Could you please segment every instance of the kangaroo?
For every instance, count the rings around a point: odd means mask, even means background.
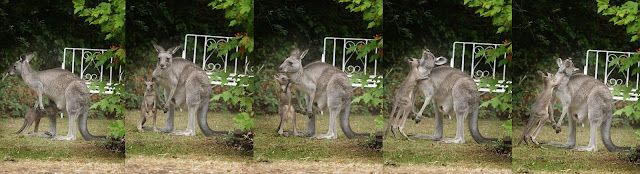
[[[81,134],[85,140],[92,140],[106,137],[104,136],[97,136],[91,135],[87,129],[87,122],[90,100],[89,90],[84,81],[74,74],[68,71],[61,69],[52,69],[41,71],[36,71],[31,68],[29,64],[30,60],[34,57],[34,52],[21,58],[15,62],[9,74],[12,75],[20,75],[22,78],[30,87],[38,92],[38,100],[40,109],[44,109],[41,102],[43,95],[55,102],[57,108],[64,114],[69,116],[69,130],[67,136],[56,136],[56,117],[51,117],[50,121],[49,132],[54,140],[75,140],[76,136],[75,121],[79,118],[77,125]]]
[[[155,79],[155,83],[164,88],[165,103],[163,109],[166,115],[166,123],[164,128],[159,128],[160,131],[167,132],[176,135],[195,136],[196,113],[197,115],[197,122],[201,130],[206,136],[210,136],[226,134],[224,131],[214,131],[208,126],[207,119],[207,114],[210,97],[212,89],[205,71],[190,61],[183,58],[175,58],[172,56],[181,46],[172,47],[166,50],[154,43],[153,45],[158,53],[158,61],[156,67],[153,72],[152,79]],[[188,118],[187,129],[184,131],[174,131],[174,112],[175,106],[188,109]]]
[[[50,103],[49,105],[44,106],[44,108],[46,112],[46,114],[41,112],[36,112],[37,108],[33,108],[29,109],[25,115],[25,120],[22,126],[15,134],[19,134],[19,133],[23,132],[24,135],[30,135],[29,130],[32,124],[35,122],[35,124],[34,133],[37,133],[38,131],[40,120],[43,116],[55,117],[59,110],[58,108]],[[51,134],[50,132],[49,135]]]
[[[352,138],[361,137],[369,134],[360,134],[353,132],[349,123],[350,105],[351,104],[352,92],[349,79],[346,74],[337,68],[329,64],[322,62],[313,62],[303,67],[301,62],[307,53],[308,49],[302,52],[298,49],[294,49],[289,56],[279,67],[279,71],[286,74],[290,78],[290,82],[293,88],[305,93],[308,97],[306,101],[307,113],[309,119],[305,136],[313,136],[317,138],[336,139],[337,135],[336,120],[338,115],[340,115],[340,126],[347,137]],[[315,113],[313,111],[314,101],[320,109],[329,109],[330,121],[329,130],[327,134],[315,134]]]
[[[421,60],[420,58],[419,62],[418,71],[422,76],[428,76],[431,72],[435,65],[441,65],[446,63],[447,59],[443,57],[434,58],[436,57],[431,53],[429,49],[425,49],[422,54]],[[425,101],[419,112],[422,113],[431,99],[434,94],[434,85],[431,80],[427,78],[427,79],[420,81],[422,91],[425,96]],[[421,120],[422,114],[415,113],[415,110],[411,109],[415,115],[414,119],[418,124]],[[413,100],[417,99],[417,92],[414,92]],[[413,103],[412,106],[413,108]]]
[[[420,63],[418,59],[412,58],[405,58],[408,63],[410,67],[410,71],[405,80],[397,92],[396,92],[394,104],[391,111],[390,118],[386,127],[385,136],[388,132],[390,128],[395,137],[397,137],[396,129],[405,137],[410,138],[404,133],[403,129],[413,104],[413,93],[416,87],[418,81],[423,80],[428,78],[428,75],[420,76],[423,75],[419,73],[418,67]],[[397,115],[395,110],[399,108],[398,113],[397,111]],[[400,122],[400,116],[402,116],[402,120]]]
[[[531,108],[531,114],[528,120],[528,122],[518,143],[519,146],[523,140],[529,146],[528,137],[535,145],[540,144],[535,140],[540,130],[545,124],[549,117],[549,111],[553,109],[549,107],[553,96],[553,89],[560,83],[555,79],[563,79],[561,78],[557,78],[552,74],[540,71],[537,71],[538,74],[543,77],[544,81],[543,90],[538,98]],[[529,135],[535,123],[537,123],[537,127],[533,133],[533,135]]]
[[[464,121],[465,117],[470,116],[468,120],[468,125],[472,136],[477,143],[486,143],[498,140],[494,138],[486,138],[481,135],[478,129],[478,108],[479,104],[478,100],[479,94],[477,90],[477,86],[470,75],[452,67],[444,66],[438,66],[431,70],[429,76],[429,80],[423,80],[418,83],[418,88],[426,95],[432,95],[431,99],[433,104],[436,118],[435,135],[414,135],[411,137],[441,141],[447,143],[464,143]],[[443,138],[443,114],[447,114],[456,118],[457,122],[456,137],[452,139]],[[417,114],[416,119],[421,116],[424,108],[429,100],[425,100],[421,111]],[[424,64],[422,68],[428,68],[428,64]],[[435,64],[443,64],[444,62],[437,63]]]
[[[144,81],[146,88],[143,96],[144,96],[141,108],[141,119],[137,127],[140,132],[144,132],[143,128],[142,127],[144,123],[145,123],[147,119],[153,118],[153,131],[156,132],[158,131],[156,127],[156,94],[154,90],[154,84],[153,79],[150,80],[146,79]]]
[[[569,76],[569,79],[561,82],[554,90],[554,96],[562,102],[563,108],[562,114],[557,124],[557,128],[561,126],[562,119],[566,112],[569,116],[569,131],[567,143],[560,143],[554,142],[546,143],[549,145],[584,151],[597,151],[597,130],[600,126],[600,133],[604,146],[610,151],[621,151],[630,149],[630,147],[619,147],[612,143],[610,132],[612,119],[612,115],[614,107],[614,102],[610,92],[606,85],[599,80],[584,74],[573,74],[576,70],[571,59],[562,60],[558,57],[557,62],[559,68],[556,74],[556,78],[562,75]],[[590,124],[590,137],[588,146],[576,146],[576,122],[586,123],[588,120]]]
[[[291,100],[292,100],[291,95],[290,87],[289,78],[283,74],[277,74],[273,76],[279,81],[280,87],[280,93],[278,113],[280,117],[280,123],[278,127],[278,134],[287,136],[289,132],[284,132],[284,123],[288,120],[292,120],[293,124],[293,134],[297,136],[299,135],[296,129],[296,121],[295,110]]]

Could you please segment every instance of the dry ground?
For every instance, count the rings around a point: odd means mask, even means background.
[[[519,146],[513,147],[513,171],[519,171],[544,172],[575,173],[638,173],[640,166],[632,164],[621,159],[622,153],[612,152],[607,151],[602,143],[600,135],[598,135],[598,152],[584,152],[549,146],[527,146],[523,143]],[[628,128],[612,128],[612,141],[619,146],[633,146],[640,143],[639,141],[634,139],[635,135],[635,130]],[[541,143],[553,141],[554,142],[566,142],[568,133],[566,124],[562,126],[562,131],[558,134],[551,128],[550,124],[546,124],[540,131],[537,141]],[[577,131],[577,145],[582,146],[588,145],[589,137],[589,126],[582,127],[578,124]],[[520,137],[524,128],[523,126],[515,126],[513,133],[514,137]]]
[[[508,172],[511,168],[511,159],[486,150],[491,144],[479,144],[474,141],[470,134],[465,119],[465,143],[461,144],[452,144],[412,138],[413,141],[409,141],[403,138],[394,138],[391,132],[384,140],[384,155],[383,159],[386,164],[383,170],[388,171],[399,172],[404,170],[413,171],[417,171],[411,168],[424,168],[436,173],[461,172],[465,173],[470,172],[480,172],[501,173]],[[418,124],[411,120],[407,120],[405,127],[405,133],[410,134],[433,134],[435,125],[434,126],[435,119],[431,117],[425,118]],[[479,128],[482,135],[486,137],[503,137],[505,134],[501,125],[505,122],[501,120],[489,120],[479,119]],[[444,124],[444,138],[455,138],[455,118],[451,119],[445,117]]]

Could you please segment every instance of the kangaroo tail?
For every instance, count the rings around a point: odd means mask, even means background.
[[[477,103],[475,103],[472,109],[473,109],[473,112],[470,118],[468,118],[468,125],[472,136],[477,143],[488,143],[493,141],[497,141],[497,138],[487,138],[483,137],[479,131],[478,126],[478,112],[479,104]]]
[[[78,121],[78,127],[81,134],[85,140],[90,140],[103,139],[107,137],[105,136],[95,136],[89,133],[87,125],[88,113],[89,109],[89,105],[87,104],[82,110],[81,114]]]
[[[21,128],[16,132],[13,134],[18,134],[22,132],[26,127],[28,122],[28,119],[25,118],[25,120]]]
[[[366,136],[369,134],[361,134],[353,132],[350,125],[349,118],[350,112],[351,100],[347,100],[345,107],[341,110],[340,117],[340,125],[343,132],[349,139],[354,138]]]
[[[198,125],[203,133],[207,136],[216,136],[223,135],[227,133],[226,131],[215,131],[210,128],[208,124],[207,117],[208,108],[209,104],[209,101],[206,97],[201,104],[201,105],[198,110],[197,115],[197,121]]]
[[[397,102],[394,102],[394,105],[393,105],[391,114],[389,116],[389,120],[385,129],[386,129],[384,135],[385,136],[387,135],[391,127],[391,125],[393,118],[394,118],[397,106]]]
[[[612,117],[611,113],[608,113],[608,117],[604,123],[604,124],[601,125],[601,136],[603,143],[608,150],[612,152],[619,151],[629,150],[631,148],[629,147],[623,147],[617,146],[612,142],[610,133],[612,121]]]

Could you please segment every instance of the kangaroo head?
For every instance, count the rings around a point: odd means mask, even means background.
[[[151,79],[145,78],[145,81],[144,82],[146,86],[146,91],[148,91],[153,92],[154,84],[153,80]]]
[[[536,72],[541,76],[542,76],[544,81],[544,85],[546,86],[550,85],[553,80],[554,80],[555,76],[555,75],[552,74],[547,72],[543,72],[539,70]]]
[[[153,45],[155,49],[158,53],[158,59],[157,66],[162,69],[169,67],[170,67],[172,63],[173,55],[180,47],[179,45],[168,49],[169,50],[166,50],[160,46],[153,43]]]
[[[285,91],[286,89],[287,84],[289,81],[289,77],[286,76],[286,75],[278,73],[278,74],[273,75],[275,76],[273,77],[279,81],[277,82],[281,85],[280,86],[281,91]]]
[[[422,66],[425,68],[431,69],[432,68],[436,65],[442,65],[446,63],[447,59],[448,58],[443,57],[439,57],[437,58],[431,53],[429,49],[425,49],[422,54],[422,58],[420,60],[420,66]]]
[[[439,57],[437,58],[431,53],[429,49],[425,49],[422,54],[422,56],[420,60],[419,61],[419,72],[423,75],[429,75],[431,71],[435,66],[436,65],[441,65],[445,63],[446,63],[447,59],[443,57]]]
[[[279,71],[285,73],[293,73],[300,72],[303,68],[301,61],[306,55],[308,53],[308,49],[305,50],[301,52],[300,50],[296,48],[292,51],[290,55],[279,67]]]
[[[414,69],[412,68],[416,68],[420,65],[420,61],[418,59],[414,58],[406,57],[405,60],[409,63],[410,67],[410,68]]]
[[[29,66],[29,64],[30,60],[34,57],[34,53],[32,53],[25,55],[21,55],[19,60],[14,63],[13,67],[11,67],[9,74],[10,75],[20,75],[24,72],[23,71],[24,66]]]
[[[571,58],[570,58],[563,60],[560,57],[559,59],[558,57],[557,62],[559,68],[556,74],[557,75],[561,73],[563,73],[568,76],[570,76],[575,72],[579,70],[578,68],[575,68]]]

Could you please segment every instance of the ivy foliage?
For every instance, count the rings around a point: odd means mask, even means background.
[[[483,17],[492,17],[493,19],[492,21],[493,25],[498,26],[497,32],[495,33],[500,33],[510,31],[512,26],[512,0],[465,0],[464,4],[470,7],[478,7],[480,8],[474,12]]]
[[[253,0],[214,0],[207,5],[216,10],[225,10],[225,19],[230,20],[229,27],[237,26],[241,26],[244,31],[236,33],[234,38],[227,42],[219,42],[212,45],[208,51],[219,48],[218,57],[227,54],[230,50],[239,49],[231,55],[231,60],[241,57],[247,57],[251,61],[254,48],[254,23],[254,15]],[[254,122],[252,118],[254,114],[253,106],[254,98],[257,88],[253,77],[247,76],[240,76],[239,74],[233,77],[237,81],[236,85],[220,94],[215,95],[211,100],[214,101],[221,99],[231,104],[239,104],[241,113],[234,117],[236,127],[243,131],[249,131],[253,128]],[[212,74],[210,79],[217,79],[221,80],[222,84],[226,84],[231,72],[218,72]]]
[[[340,0],[341,3],[348,3],[350,4],[346,6],[346,9],[348,9],[352,12],[363,12],[363,20],[366,21],[370,21],[367,26],[367,28],[372,28],[377,27],[382,25],[383,13],[383,5],[382,0]]]
[[[622,25],[626,26],[626,33],[631,34],[631,38],[630,42],[638,41],[640,37],[640,28],[639,5],[638,1],[627,1],[623,4],[619,5],[612,5],[609,0],[597,0],[597,5],[598,7],[597,12],[605,16],[613,16],[609,21],[614,23],[616,25]]]
[[[616,25],[626,26],[626,33],[631,35],[630,42],[639,42],[640,34],[640,24],[639,1],[627,1],[620,5],[612,5],[609,0],[597,0],[597,12],[605,16],[614,16],[609,19],[609,22],[612,22]],[[619,72],[631,71],[631,76],[640,73],[640,69],[637,65],[640,61],[640,47],[636,51],[637,53],[629,57],[619,57],[611,60],[608,67],[616,66],[620,66]],[[614,115],[625,115],[633,120],[640,120],[640,101],[635,101],[626,106],[625,107],[614,112]],[[612,92],[612,95],[622,95],[623,99],[628,99],[634,86],[625,86],[617,85]],[[640,129],[635,133],[639,135],[636,138],[640,140]],[[635,94],[640,95],[640,90],[636,90]],[[632,69],[630,68],[636,66]]]
[[[101,68],[106,62],[106,68],[113,67],[121,67],[121,64],[126,64],[126,55],[125,50],[122,46],[125,40],[124,23],[125,25],[125,12],[126,4],[124,0],[109,0],[105,2],[100,2],[96,7],[87,7],[84,0],[73,0],[74,8],[74,14],[78,15],[82,17],[86,17],[85,23],[86,22],[92,25],[99,25],[102,32],[106,34],[104,40],[115,40],[114,44],[105,53],[93,55],[89,57],[84,61],[88,62],[97,59],[94,68]],[[93,103],[91,107],[92,109],[99,108],[104,111],[109,112],[114,112],[118,115],[123,116],[125,115],[125,109],[124,100],[121,99],[122,95],[128,95],[123,89],[123,84],[113,84],[109,87],[105,81],[93,81],[89,88],[95,89],[96,88],[103,94],[106,86],[114,89],[112,95],[106,95],[101,101]]]

